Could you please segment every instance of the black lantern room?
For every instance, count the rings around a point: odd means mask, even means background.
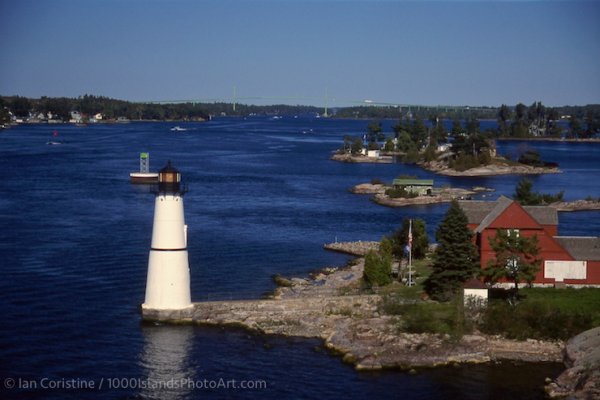
[[[173,167],[170,160],[169,160],[166,166],[159,171],[158,178],[158,189],[159,193],[183,194],[184,190],[182,189],[181,180],[181,173],[177,169]]]

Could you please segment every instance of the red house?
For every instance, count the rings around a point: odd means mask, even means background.
[[[522,206],[509,198],[502,196],[496,201],[464,201],[458,202],[468,218],[468,226],[475,234],[474,240],[479,250],[481,267],[485,268],[489,260],[494,259],[495,254],[489,243],[489,238],[496,235],[497,230],[508,230],[510,235],[537,236],[542,260],[540,268],[533,283],[539,285],[546,285],[565,284],[571,286],[587,286],[600,285],[600,237],[558,237],[558,217],[556,209],[545,206]]]

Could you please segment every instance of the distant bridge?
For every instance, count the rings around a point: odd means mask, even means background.
[[[341,108],[367,106],[396,108],[409,110],[432,109],[448,111],[472,111],[485,110],[492,107],[480,106],[456,105],[435,105],[413,104],[397,102],[381,102],[369,99],[359,100],[340,99],[327,97],[323,98],[309,97],[283,97],[253,96],[237,97],[234,90],[234,96],[229,98],[205,98],[170,100],[154,100],[143,102],[153,104],[175,104],[190,103],[194,104],[201,103],[230,103],[235,111],[236,105],[241,103],[248,104],[254,104],[253,101],[259,101],[262,103],[272,101],[270,104],[282,104],[279,102],[285,102],[296,101],[298,105],[307,105],[300,102],[314,103],[323,102],[324,106],[313,106],[325,109],[326,115],[328,108]],[[343,106],[331,106],[332,103],[348,104]]]

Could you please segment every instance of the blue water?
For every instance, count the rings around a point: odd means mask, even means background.
[[[141,325],[138,308],[143,299],[153,211],[153,197],[142,187],[129,184],[128,173],[137,169],[139,151],[149,151],[153,171],[171,159],[191,189],[184,199],[188,231],[193,300],[258,297],[274,288],[271,275],[306,276],[311,270],[347,262],[346,256],[321,250],[324,242],[352,240],[376,240],[396,229],[405,216],[424,218],[432,236],[448,205],[439,205],[394,209],[378,206],[364,196],[349,194],[348,188],[376,177],[388,181],[402,173],[435,178],[436,185],[469,186],[482,185],[498,189],[489,198],[512,194],[519,177],[451,178],[436,176],[409,164],[343,164],[329,161],[330,152],[341,146],[343,135],[361,135],[368,122],[301,118],[274,120],[258,117],[245,119],[218,119],[210,122],[181,124],[189,131],[171,132],[172,123],[140,123],[87,126],[21,126],[0,132],[0,224],[1,301],[3,314],[0,336],[0,398],[269,398],[401,398],[405,399],[480,398],[541,398],[543,379],[561,371],[558,365],[514,366],[510,364],[437,369],[410,375],[398,371],[359,373],[322,349],[319,341],[256,336],[240,330],[184,326]],[[537,191],[549,192],[564,190],[566,199],[599,197],[600,144],[527,143],[549,160],[559,162],[564,174],[532,177]],[[145,382],[164,382],[170,379],[211,380],[264,380],[268,388],[252,390],[143,387]],[[560,214],[561,235],[600,235],[600,213],[594,212]],[[522,142],[501,142],[499,152],[516,152]],[[55,128],[64,144],[56,146],[45,145]],[[67,380],[80,387],[48,389],[47,385]],[[6,388],[13,378],[18,389]],[[112,380],[131,377],[133,381]]]

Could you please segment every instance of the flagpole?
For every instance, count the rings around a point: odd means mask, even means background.
[[[409,257],[408,274],[409,272],[408,281],[408,285],[409,287],[413,285],[412,278],[412,219],[409,219],[409,233],[408,237],[409,249]]]

